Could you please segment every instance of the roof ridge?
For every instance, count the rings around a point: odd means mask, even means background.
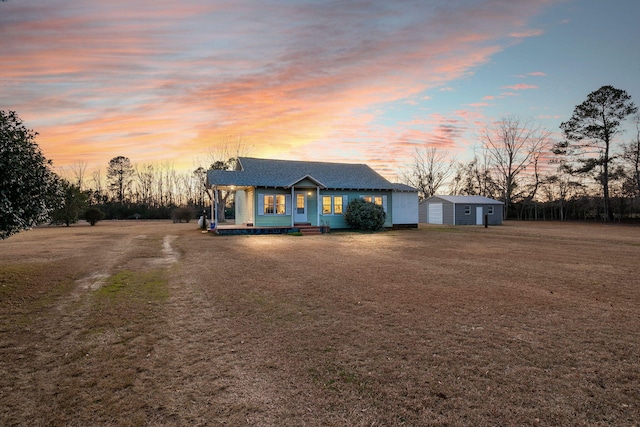
[[[300,160],[278,159],[262,158],[256,157],[242,156],[237,157],[239,160],[243,159],[256,160],[270,162],[284,162],[288,163],[311,164],[318,164],[341,165],[350,165],[354,166],[355,165],[364,166],[368,167],[373,170],[368,164],[364,163],[356,163],[334,162],[323,161],[311,160]]]

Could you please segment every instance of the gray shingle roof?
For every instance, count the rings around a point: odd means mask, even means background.
[[[467,204],[491,204],[500,205],[504,204],[503,202],[482,196],[476,196],[454,195],[435,195],[426,199],[424,202],[430,201],[433,198],[437,198],[442,199],[446,201],[458,204],[466,203]]]
[[[324,188],[333,189],[359,189],[380,190],[417,191],[409,186],[391,183],[368,166],[364,164],[353,164],[262,159],[245,157],[239,157],[240,170],[231,171],[209,170],[207,176],[209,185],[280,187],[286,188],[306,178],[311,179]]]

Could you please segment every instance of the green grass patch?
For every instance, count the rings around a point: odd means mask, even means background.
[[[167,301],[169,296],[168,283],[163,270],[158,269],[150,271],[138,272],[124,270],[108,278],[105,284],[94,292],[92,309],[94,313],[88,325],[88,329],[98,332],[121,327],[127,327],[137,324],[144,328],[151,328],[162,311],[162,305]]]
[[[104,298],[113,300],[124,299],[133,302],[163,302],[167,300],[169,296],[167,281],[162,270],[154,270],[146,272],[135,272],[128,270],[124,270],[108,278],[104,286],[100,287],[96,292],[97,298]]]

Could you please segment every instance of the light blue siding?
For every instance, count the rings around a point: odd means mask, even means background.
[[[254,193],[255,200],[254,205],[256,207],[254,226],[290,226],[292,221],[291,194],[290,190],[280,189],[256,189]],[[264,195],[284,195],[286,202],[286,214],[264,214]]]
[[[383,205],[386,215],[384,227],[392,227],[393,223],[392,212],[393,205],[392,191],[359,191],[337,190],[321,190],[318,198],[317,189],[304,189],[295,187],[297,192],[304,192],[306,198],[307,216],[307,222],[314,226],[323,225],[328,225],[332,228],[336,229],[349,228],[344,218],[345,213],[349,202],[355,199],[367,196],[383,198]],[[292,202],[290,189],[259,188],[253,191],[253,206],[255,206],[254,225],[266,227],[271,226],[291,226],[293,213],[295,208],[295,198]],[[287,202],[287,214],[264,214],[264,195],[285,195]],[[334,209],[333,203],[334,197],[341,197],[342,203],[342,214],[322,214],[322,196],[332,196],[332,213]]]
[[[328,224],[332,228],[340,229],[341,228],[349,228],[344,218],[344,212],[345,214],[349,202],[355,199],[366,196],[379,197],[383,197],[383,202],[386,214],[386,217],[384,227],[392,227],[392,202],[391,191],[385,192],[387,191],[356,191],[336,190],[326,191],[321,191],[320,204],[317,209],[322,210],[322,196],[343,196],[343,214],[320,214],[320,218],[321,224]]]

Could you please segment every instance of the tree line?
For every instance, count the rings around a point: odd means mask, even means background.
[[[459,162],[434,147],[426,146],[416,150],[413,163],[402,172],[405,183],[417,188],[421,200],[444,191],[456,195],[480,195],[504,201],[505,218],[565,220],[571,219],[608,221],[640,218],[640,119],[637,108],[626,91],[607,86],[590,93],[584,102],[576,106],[571,117],[560,125],[563,139],[555,142],[551,133],[533,122],[509,115],[486,126],[480,136],[480,145],[471,160]],[[198,166],[192,172],[179,172],[170,165],[145,164],[135,165],[125,155],[110,159],[104,175],[99,168],[88,176],[86,164],[79,164],[71,168],[64,178],[54,171],[50,160],[46,159],[35,141],[38,132],[26,128],[16,112],[0,110],[0,239],[46,221],[69,225],[83,217],[92,223],[103,218],[114,219],[136,218],[165,219],[182,208],[180,219],[193,217],[210,205],[210,197],[205,187],[207,169]],[[227,149],[210,162],[209,169],[232,169],[243,147],[238,142],[234,156]],[[218,192],[218,217],[222,219],[233,198],[233,193]],[[635,120],[635,135],[626,143],[620,140],[624,122],[630,118]]]
[[[168,219],[177,208],[183,209],[182,216],[185,209],[195,214],[202,211],[210,204],[206,189],[206,169],[200,166],[189,172],[178,171],[170,164],[159,164],[147,163],[139,165],[133,164],[129,158],[124,156],[117,156],[110,160],[104,172],[99,168],[88,173],[86,164],[78,164],[68,167],[64,172],[65,182],[75,190],[77,196],[84,198],[87,206],[95,207],[101,210],[107,219]]]
[[[76,190],[84,195],[88,205],[99,208],[108,219],[162,219],[187,220],[200,215],[209,216],[213,195],[206,187],[207,169],[220,169],[228,170],[234,168],[243,148],[241,141],[236,142],[235,146],[227,140],[218,152],[211,154],[208,168],[198,166],[191,172],[178,171],[170,163],[160,164],[147,163],[140,165],[134,165],[128,157],[118,156],[111,159],[107,166],[105,174],[98,168],[87,177],[86,164],[77,164],[68,168],[66,172],[67,180]],[[233,215],[232,202],[234,193],[217,189],[218,209],[218,220],[224,220]]]
[[[640,119],[637,108],[626,91],[609,86],[604,86],[588,95],[585,101],[576,106],[570,118],[560,125],[562,140],[553,140],[552,133],[531,120],[524,120],[515,116],[506,116],[484,127],[479,138],[480,143],[471,160],[458,162],[447,153],[427,145],[417,149],[412,163],[401,172],[404,182],[418,189],[421,201],[435,194],[480,195],[503,201],[505,218],[545,220],[590,220],[613,221],[632,220],[640,217]],[[621,140],[625,121],[630,119],[635,123],[635,133],[627,143]]]

